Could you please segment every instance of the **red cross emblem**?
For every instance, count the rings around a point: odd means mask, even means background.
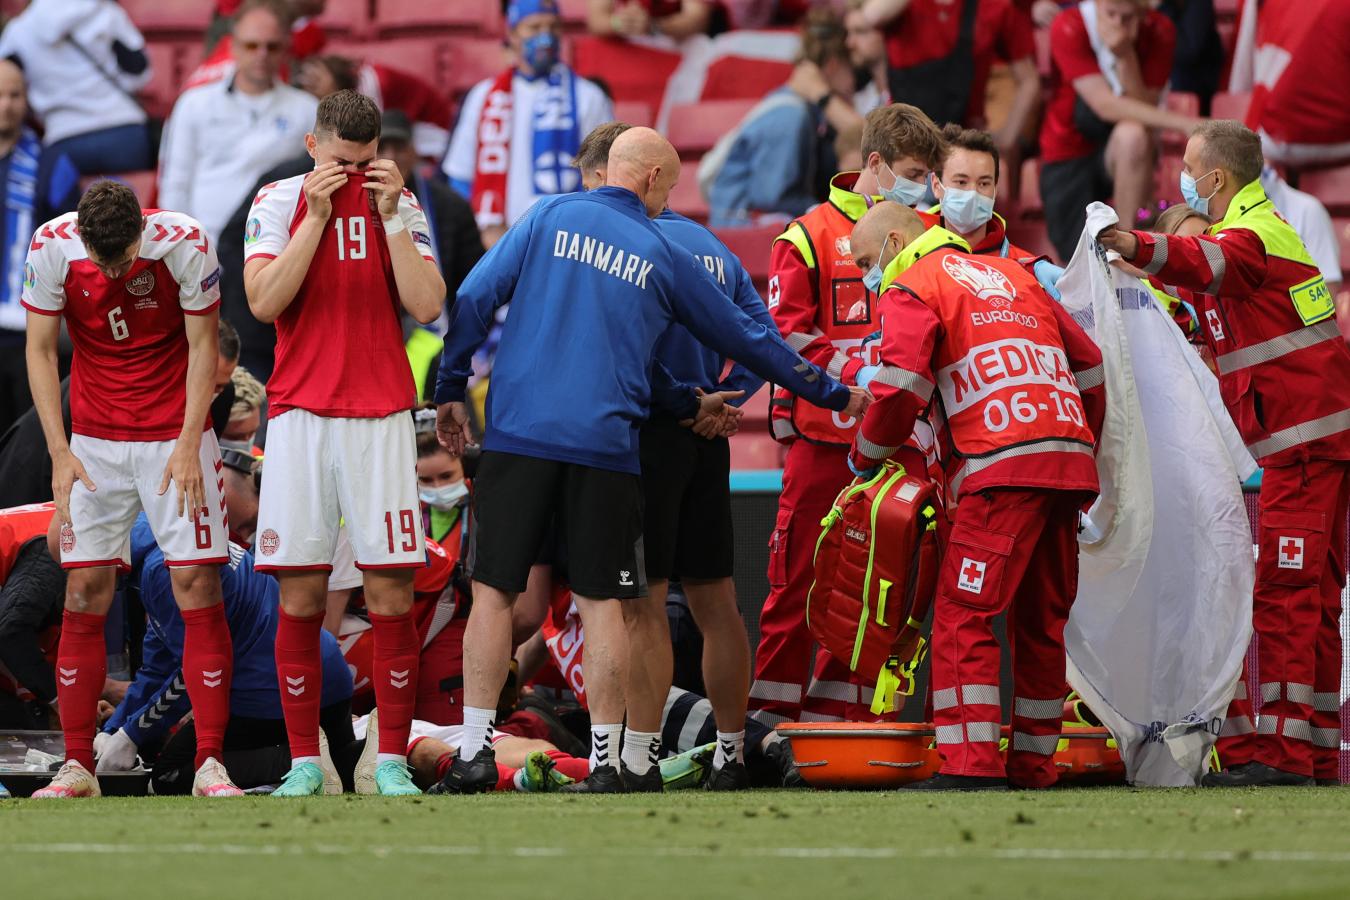
[[[984,582],[986,567],[986,563],[973,560],[964,557],[959,572],[958,589],[977,594],[981,593]]]
[[[1281,536],[1278,542],[1279,548],[1277,562],[1278,568],[1285,569],[1303,569],[1304,545],[1304,538]]]

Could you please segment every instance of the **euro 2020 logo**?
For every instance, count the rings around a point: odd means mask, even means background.
[[[943,267],[947,274],[981,300],[997,308],[1010,308],[1016,298],[1016,289],[1006,275],[997,269],[983,262],[954,255],[949,255],[943,259]]]

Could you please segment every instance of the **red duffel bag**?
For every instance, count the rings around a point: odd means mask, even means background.
[[[871,480],[856,479],[838,495],[825,519],[814,557],[815,580],[807,598],[807,626],[820,645],[862,676],[877,681],[870,710],[877,715],[895,710],[897,693],[908,697],[913,691],[913,674],[927,651],[920,630],[935,593],[939,561],[938,520],[942,510],[935,483],[909,475],[900,464],[888,460]]]

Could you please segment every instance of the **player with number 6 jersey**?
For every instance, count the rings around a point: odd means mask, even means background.
[[[324,779],[319,764],[320,637],[326,593],[340,522],[345,520],[373,626],[375,695],[380,710],[376,782],[382,794],[415,794],[404,756],[416,698],[420,644],[412,614],[414,570],[426,562],[415,475],[414,382],[402,339],[400,308],[425,324],[440,314],[446,289],[432,254],[427,221],[392,161],[375,159],[381,116],[370,99],[346,89],[322,100],[306,144],[316,166],[307,174],[264,186],[256,197],[246,227],[245,286],[253,315],[277,328],[276,365],[269,383],[268,478],[263,484],[257,528],[257,569],[278,576],[282,594],[276,653],[293,766],[276,796],[303,796],[322,792]]]
[[[32,237],[21,303],[28,309],[27,361],[34,400],[52,459],[61,563],[69,572],[58,660],[58,700],[68,760],[50,784],[34,796],[58,798],[99,795],[92,744],[97,707],[106,675],[104,620],[112,602],[117,568],[129,568],[131,525],[143,508],[166,558],[185,626],[183,671],[197,721],[196,796],[239,795],[220,761],[229,708],[232,650],[221,599],[219,565],[228,561],[226,511],[219,449],[207,418],[216,367],[220,270],[214,250],[198,222],[177,212],[141,209],[134,193],[124,184],[104,180],[89,188],[76,211],[43,224]],[[72,434],[67,440],[62,421],[56,342],[64,319],[74,347],[70,394]]]

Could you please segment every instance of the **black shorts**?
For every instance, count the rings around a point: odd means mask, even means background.
[[[734,575],[733,533],[729,480],[730,458],[727,438],[708,440],[698,436],[669,417],[654,417],[640,431],[645,511],[644,538],[647,578],[659,580],[688,579],[718,579]]]
[[[565,543],[570,584],[574,593],[589,599],[633,599],[647,594],[642,547],[642,500],[640,480],[637,475],[495,451],[483,451],[473,486],[474,527],[470,552],[471,578],[506,592],[519,593],[525,589],[530,568],[539,561],[547,538],[556,524],[558,538]]]
[[[1088,156],[1043,164],[1040,175],[1040,188],[1049,238],[1059,255],[1061,264],[1067,265],[1077,245],[1086,222],[1085,208],[1091,202],[1108,200],[1113,192],[1113,182],[1105,165],[1105,146]]]

